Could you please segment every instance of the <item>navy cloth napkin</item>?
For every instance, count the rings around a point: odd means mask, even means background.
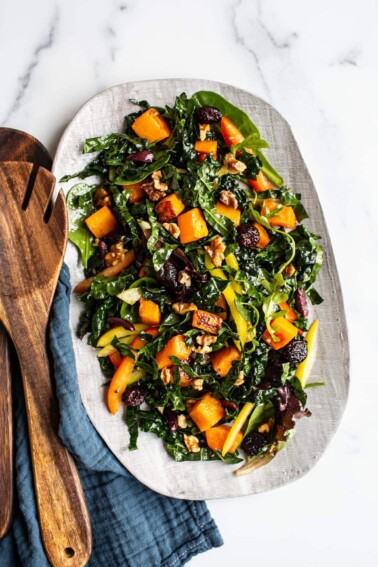
[[[109,450],[89,420],[81,401],[77,380],[74,356],[68,320],[69,314],[70,288],[68,267],[63,266],[52,308],[49,327],[49,338],[60,411],[60,437],[77,461],[91,519],[93,534],[93,550],[89,565],[93,566],[158,567],[178,567],[185,564],[194,555],[222,545],[222,538],[204,502],[186,501],[165,497],[145,487],[129,473]],[[20,379],[14,379],[15,443],[15,456],[16,492],[15,515],[10,531],[0,542],[0,567],[14,566],[43,567],[49,565],[40,537],[33,486],[25,411]]]

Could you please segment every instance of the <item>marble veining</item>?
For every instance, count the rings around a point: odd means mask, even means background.
[[[17,111],[20,107],[26,94],[33,76],[33,73],[35,69],[39,64],[44,51],[50,49],[53,45],[55,40],[57,27],[59,20],[59,12],[57,7],[56,7],[50,24],[46,36],[38,45],[35,49],[30,60],[30,62],[25,71],[18,79],[18,88],[14,98],[14,102],[5,115],[2,123],[6,125],[9,120]]]
[[[375,165],[378,153],[378,36],[377,32],[378,4],[375,0],[320,0],[311,3],[298,0],[119,0],[33,0],[2,0],[0,7],[0,52],[2,73],[0,104],[0,125],[28,130],[54,152],[61,133],[83,102],[106,87],[133,80],[173,77],[200,77],[226,82],[250,91],[272,103],[289,122],[317,187],[331,236],[343,288],[351,345],[352,375],[350,400],[338,434],[317,466],[302,480],[274,492],[236,500],[213,502],[209,505],[225,537],[225,547],[192,560],[193,567],[203,567],[213,560],[221,567],[248,560],[270,567],[291,565],[293,555],[305,558],[306,567],[342,565],[346,567],[378,564],[378,553],[375,545],[378,503],[374,462],[378,438],[376,401],[378,397],[377,371],[374,366],[377,338],[378,303],[376,297],[378,232],[378,195],[375,182]]]

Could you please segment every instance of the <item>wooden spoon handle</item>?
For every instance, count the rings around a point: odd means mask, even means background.
[[[59,416],[57,404],[51,385],[49,365],[47,356],[45,335],[44,331],[39,332],[36,328],[34,333],[25,331],[24,339],[16,347],[19,358],[23,380],[28,422],[35,490],[42,538],[48,558],[55,567],[81,567],[88,562],[91,552],[92,539],[90,521],[77,469],[72,458],[61,442],[57,434]]]
[[[0,324],[0,446],[1,450],[0,467],[0,540],[8,530],[12,519],[13,501],[13,434],[12,411],[11,376],[9,345],[8,337],[4,327]]]

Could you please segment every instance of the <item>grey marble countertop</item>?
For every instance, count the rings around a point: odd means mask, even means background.
[[[323,457],[309,474],[295,483],[269,493],[235,499],[212,501],[208,504],[224,536],[225,546],[190,561],[193,567],[204,567],[210,560],[222,567],[238,562],[287,567],[299,561],[310,567],[341,565],[347,567],[378,564],[376,537],[378,501],[376,470],[378,380],[374,364],[377,339],[378,302],[376,298],[378,231],[378,191],[373,185],[374,165],[377,161],[378,97],[378,3],[374,0],[301,2],[297,0],[191,0],[109,0],[21,1],[2,0],[0,7],[0,53],[2,74],[0,104],[0,124],[28,131],[42,141],[53,154],[62,131],[83,102],[108,86],[133,80],[176,77],[196,77],[222,81],[249,90],[275,106],[290,123],[316,185],[328,224],[342,284],[351,343],[351,390],[348,406],[339,430]]]

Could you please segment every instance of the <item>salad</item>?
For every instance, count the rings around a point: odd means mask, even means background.
[[[96,183],[79,182],[67,193],[70,223],[69,239],[80,249],[85,277],[74,290],[83,307],[78,334],[97,350],[98,361],[106,378],[106,403],[112,415],[123,410],[129,433],[129,450],[137,449],[139,431],[148,432],[161,438],[169,455],[177,461],[222,461],[227,464],[241,463],[235,474],[246,474],[270,462],[294,432],[297,420],[312,413],[306,408],[306,388],[322,383],[307,383],[316,354],[318,323],[309,321],[308,299],[313,305],[323,301],[313,286],[322,263],[322,249],[317,239],[301,222],[308,217],[300,196],[292,191],[267,160],[262,150],[269,147],[247,114],[216,93],[202,90],[189,98],[185,93],[177,97],[172,107],[151,106],[147,101],[134,101],[137,110],[125,117],[124,131],[85,140],[83,152],[97,155],[82,171],[65,176],[62,180],[96,178]]]

